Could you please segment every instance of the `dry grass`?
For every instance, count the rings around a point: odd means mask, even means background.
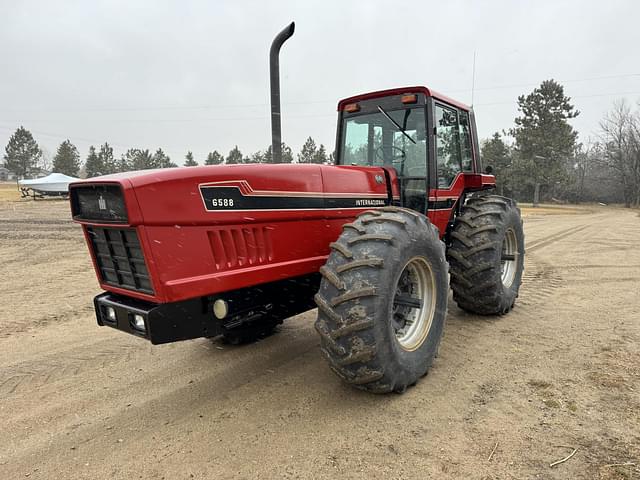
[[[551,387],[552,384],[548,381],[535,379],[530,379],[527,383],[531,386],[538,389],[545,389]]]
[[[9,182],[0,182],[0,201],[19,201],[21,198],[21,196],[15,181],[11,181]]]
[[[626,378],[622,376],[613,373],[598,371],[592,371],[587,373],[587,378],[596,384],[606,388],[614,388],[623,389],[628,387],[628,382]]]

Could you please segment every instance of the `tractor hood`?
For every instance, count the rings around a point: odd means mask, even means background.
[[[120,173],[88,179],[71,184],[73,216],[76,221],[95,223],[114,223],[131,225],[195,225],[260,221],[267,219],[272,220],[285,213],[289,215],[293,212],[302,217],[323,215],[324,210],[346,210],[382,206],[391,203],[387,185],[393,185],[393,173],[376,167],[333,166],[301,164],[246,164],[174,168]],[[114,205],[118,196],[117,190],[121,191],[124,205]],[[126,208],[126,220],[120,209]]]
[[[103,289],[155,302],[171,302],[317,272],[328,256],[330,243],[336,240],[344,226],[365,210],[390,204],[395,194],[389,194],[388,186],[397,184],[393,171],[372,167],[283,164],[257,164],[194,167],[123,173],[84,180],[70,185],[73,219],[81,224],[92,253],[92,259]],[[132,276],[139,276],[138,285]]]

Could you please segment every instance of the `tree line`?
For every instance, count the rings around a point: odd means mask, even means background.
[[[496,178],[499,193],[523,201],[529,201],[536,205],[541,201],[578,203],[585,202],[621,203],[628,207],[640,205],[640,108],[633,109],[624,101],[615,102],[610,112],[604,116],[594,137],[582,143],[578,142],[578,134],[568,122],[580,114],[571,103],[571,98],[565,95],[563,86],[553,80],[546,80],[529,94],[518,97],[518,114],[512,128],[494,133],[492,137],[481,142],[483,165],[491,165]]]
[[[531,201],[535,205],[542,201],[553,202],[589,202],[622,203],[628,206],[640,206],[640,107],[633,108],[623,101],[618,101],[602,119],[596,136],[582,143],[578,142],[578,133],[569,122],[580,114],[564,91],[564,86],[553,80],[547,80],[528,94],[520,95],[517,99],[519,113],[512,126],[480,142],[482,161],[485,167],[490,165],[497,181],[498,193],[523,201]],[[160,147],[153,154],[149,149],[131,148],[117,159],[110,144],[105,143],[98,148],[91,146],[84,162],[84,175],[90,177],[124,171],[178,167]],[[43,170],[43,155],[32,134],[21,125],[11,137],[5,149],[5,166],[20,178],[30,178]],[[225,156],[216,150],[208,153],[203,163],[208,165],[274,162],[271,146],[248,155],[243,154],[237,145]],[[77,177],[83,164],[76,147],[67,139],[60,144],[53,160],[53,171]],[[334,155],[327,153],[326,148],[309,137],[295,157],[298,163],[334,164]],[[292,148],[282,143],[282,163],[295,162]],[[183,166],[187,167],[199,165],[190,150],[185,156]]]
[[[72,176],[78,176],[83,168],[86,178],[102,175],[138,170],[179,167],[160,147],[153,154],[149,149],[131,148],[119,157],[115,157],[113,148],[106,142],[98,147],[91,145],[84,163],[76,146],[68,138],[60,144],[53,159],[52,171]],[[42,151],[30,131],[20,126],[11,137],[5,149],[5,167],[20,178],[32,178],[46,170]],[[272,147],[257,151],[249,156],[243,154],[237,145],[225,156],[216,150],[209,152],[203,163],[209,165],[255,163],[273,163]],[[333,154],[328,154],[323,144],[318,144],[309,136],[296,157],[298,163],[311,163],[324,164],[333,162]],[[292,149],[282,142],[282,163],[294,163],[294,156]],[[187,151],[183,167],[199,166],[191,151]]]

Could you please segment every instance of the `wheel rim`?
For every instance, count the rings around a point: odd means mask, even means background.
[[[519,254],[517,250],[517,240],[515,232],[513,229],[508,229],[505,234],[502,247],[501,264],[501,279],[504,286],[508,288],[512,286],[516,273]]]
[[[397,282],[392,311],[392,324],[397,341],[404,350],[413,351],[420,347],[429,333],[435,314],[436,295],[435,278],[429,264],[424,258],[414,256],[405,266]]]

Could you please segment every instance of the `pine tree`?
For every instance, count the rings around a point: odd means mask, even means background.
[[[5,150],[4,160],[6,168],[18,176],[18,178],[25,178],[30,176],[37,171],[40,162],[42,158],[42,152],[31,133],[21,125],[10,138]]]
[[[325,164],[328,162],[328,158],[326,152],[326,150],[323,144],[320,144],[320,145],[313,157],[312,162],[318,164]]]
[[[68,139],[61,143],[53,160],[53,171],[74,177],[77,176],[80,168],[80,156],[76,147]]]
[[[301,150],[299,154],[297,155],[298,163],[313,163],[317,152],[316,142],[309,136],[303,145]]]
[[[570,103],[570,98],[565,96],[563,86],[553,80],[547,80],[527,96],[522,95],[518,97],[518,109],[523,114],[515,119],[516,126],[511,130],[511,134],[516,140],[515,146],[528,177],[521,180],[531,182],[534,188],[533,203],[536,207],[539,203],[541,186],[554,184],[565,179],[565,166],[568,159],[573,155],[577,137],[577,133],[567,121],[580,115]]]
[[[283,142],[282,145],[282,163],[293,163],[294,158],[293,155],[292,149],[287,145]]]
[[[98,158],[103,169],[102,174],[110,174],[118,172],[120,167],[119,162],[114,158],[113,149],[106,141],[100,148],[100,150],[98,153]]]
[[[226,161],[227,164],[238,164],[243,162],[243,156],[237,145],[229,152]]]
[[[178,166],[175,163],[171,162],[170,158],[165,154],[161,148],[157,148],[159,149],[154,153],[153,158],[153,162],[154,168],[174,168]]]
[[[119,157],[121,158],[117,161],[116,170],[118,172],[124,172],[134,170],[133,164],[134,162],[134,158],[136,154],[137,149],[130,149]]]
[[[209,153],[205,162],[205,165],[218,165],[223,163],[224,161],[224,157],[217,150],[213,150],[215,151]]]
[[[142,150],[138,148],[137,154],[134,158],[133,166],[133,170],[140,170],[151,169],[156,168],[153,156],[148,149]]]
[[[185,157],[186,159],[185,163],[183,165],[186,167],[198,166],[198,163],[194,160],[193,153],[190,151],[189,150]]]
[[[481,151],[482,163],[484,167],[491,166],[495,176],[498,189],[500,195],[504,195],[504,190],[509,178],[509,170],[511,167],[512,160],[509,149],[502,139],[500,133],[495,132],[492,138],[481,143]]]
[[[259,150],[252,154],[249,160],[249,163],[265,163],[265,153]]]
[[[263,156],[264,162],[267,163],[272,163],[272,147],[270,144],[265,150]]]
[[[281,163],[293,163],[293,153],[291,148],[282,141],[281,147],[282,153],[282,159]],[[272,151],[272,147],[270,144],[266,150],[265,149],[264,155],[264,159],[265,163],[272,163],[272,158],[273,156]]]
[[[87,177],[89,178],[105,174],[104,173],[104,166],[101,161],[97,154],[94,146],[90,146],[88,155],[85,164],[85,172]]]
[[[156,168],[155,159],[151,154],[148,149],[142,150],[143,149],[131,148],[121,158],[119,169],[119,171],[135,171]]]

